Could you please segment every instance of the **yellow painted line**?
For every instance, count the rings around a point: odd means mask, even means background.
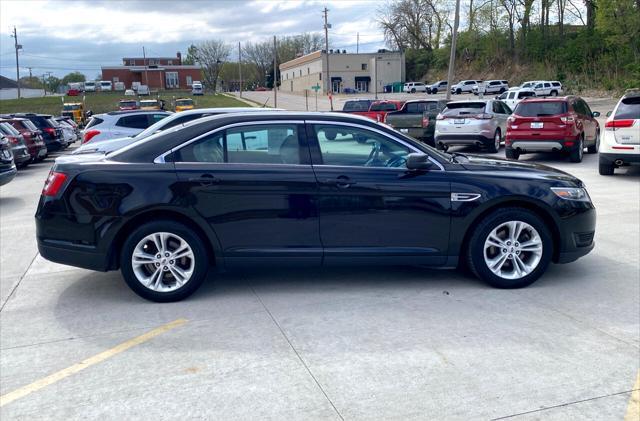
[[[626,414],[623,421],[636,421],[640,420],[640,372],[639,370],[632,392],[628,405]]]
[[[1,407],[72,375],[101,362],[106,360],[135,346],[143,343],[161,334],[186,323],[187,319],[178,319],[118,345],[73,365],[4,395],[0,396],[0,407]]]

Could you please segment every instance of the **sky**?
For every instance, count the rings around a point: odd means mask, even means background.
[[[323,7],[329,8],[330,40],[333,47],[355,52],[357,35],[360,34],[360,52],[370,52],[384,47],[384,39],[374,20],[376,11],[382,0],[130,0],[126,1],[114,0],[0,0],[0,75],[16,79],[13,27],[17,27],[18,39],[23,48],[20,52],[20,76],[28,75],[30,66],[33,75],[39,77],[48,71],[59,78],[72,71],[79,71],[92,79],[99,75],[101,66],[120,65],[122,58],[142,56],[143,45],[148,56],[175,56],[179,50],[185,57],[188,46],[209,39],[221,39],[232,44],[269,40],[273,37],[323,31]],[[232,50],[237,58],[237,47]]]

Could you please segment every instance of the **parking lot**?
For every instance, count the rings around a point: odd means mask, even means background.
[[[142,300],[127,288],[118,272],[98,273],[50,263],[37,255],[33,217],[42,185],[53,160],[31,165],[1,190],[0,209],[1,274],[0,361],[0,416],[4,419],[161,419],[219,419],[622,419],[637,398],[640,345],[640,172],[637,167],[622,170],[613,177],[598,176],[596,155],[586,155],[583,163],[575,164],[556,156],[528,155],[521,160],[540,162],[570,172],[584,181],[599,213],[595,251],[569,265],[552,265],[544,277],[529,288],[498,291],[463,273],[410,267],[252,270],[214,275],[194,296],[180,303],[156,304]],[[258,92],[254,101],[270,93]],[[292,107],[282,95],[283,107]]]

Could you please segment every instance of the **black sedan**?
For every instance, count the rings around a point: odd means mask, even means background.
[[[154,301],[174,301],[187,297],[200,286],[211,266],[219,270],[241,266],[275,263],[279,265],[402,264],[454,268],[463,264],[484,281],[501,289],[528,286],[544,273],[550,262],[567,264],[594,249],[595,210],[582,182],[568,174],[543,166],[439,152],[383,125],[362,117],[333,113],[264,112],[206,117],[153,136],[107,155],[78,155],[58,158],[45,184],[36,216],[38,245],[41,255],[51,261],[101,271],[120,269],[126,282],[138,295]]]

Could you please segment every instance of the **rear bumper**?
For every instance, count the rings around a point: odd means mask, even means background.
[[[59,140],[55,139],[57,140],[46,141],[46,147],[48,152],[55,152],[60,150],[67,144],[62,142],[64,141]]]
[[[566,139],[548,139],[544,140],[532,139],[525,139],[513,140],[507,139],[506,147],[512,149],[517,150],[521,153],[544,152],[570,152],[577,148],[579,144],[577,139],[568,138]],[[571,145],[567,145],[566,142],[571,142]]]
[[[599,153],[599,163],[606,165],[616,165],[620,166],[620,164],[616,164],[616,161],[622,161],[622,165],[640,165],[640,154],[611,153]]]
[[[48,260],[53,262],[81,268],[98,271],[108,271],[108,260],[106,255],[98,251],[95,247],[75,244],[68,242],[49,240],[43,240],[38,237],[38,249],[41,256]]]
[[[454,134],[448,134],[446,135],[436,135],[435,140],[435,144],[442,144],[447,146],[462,145],[469,145],[482,146],[490,144],[493,142],[493,139],[480,135],[470,135],[462,134],[458,135]]]

